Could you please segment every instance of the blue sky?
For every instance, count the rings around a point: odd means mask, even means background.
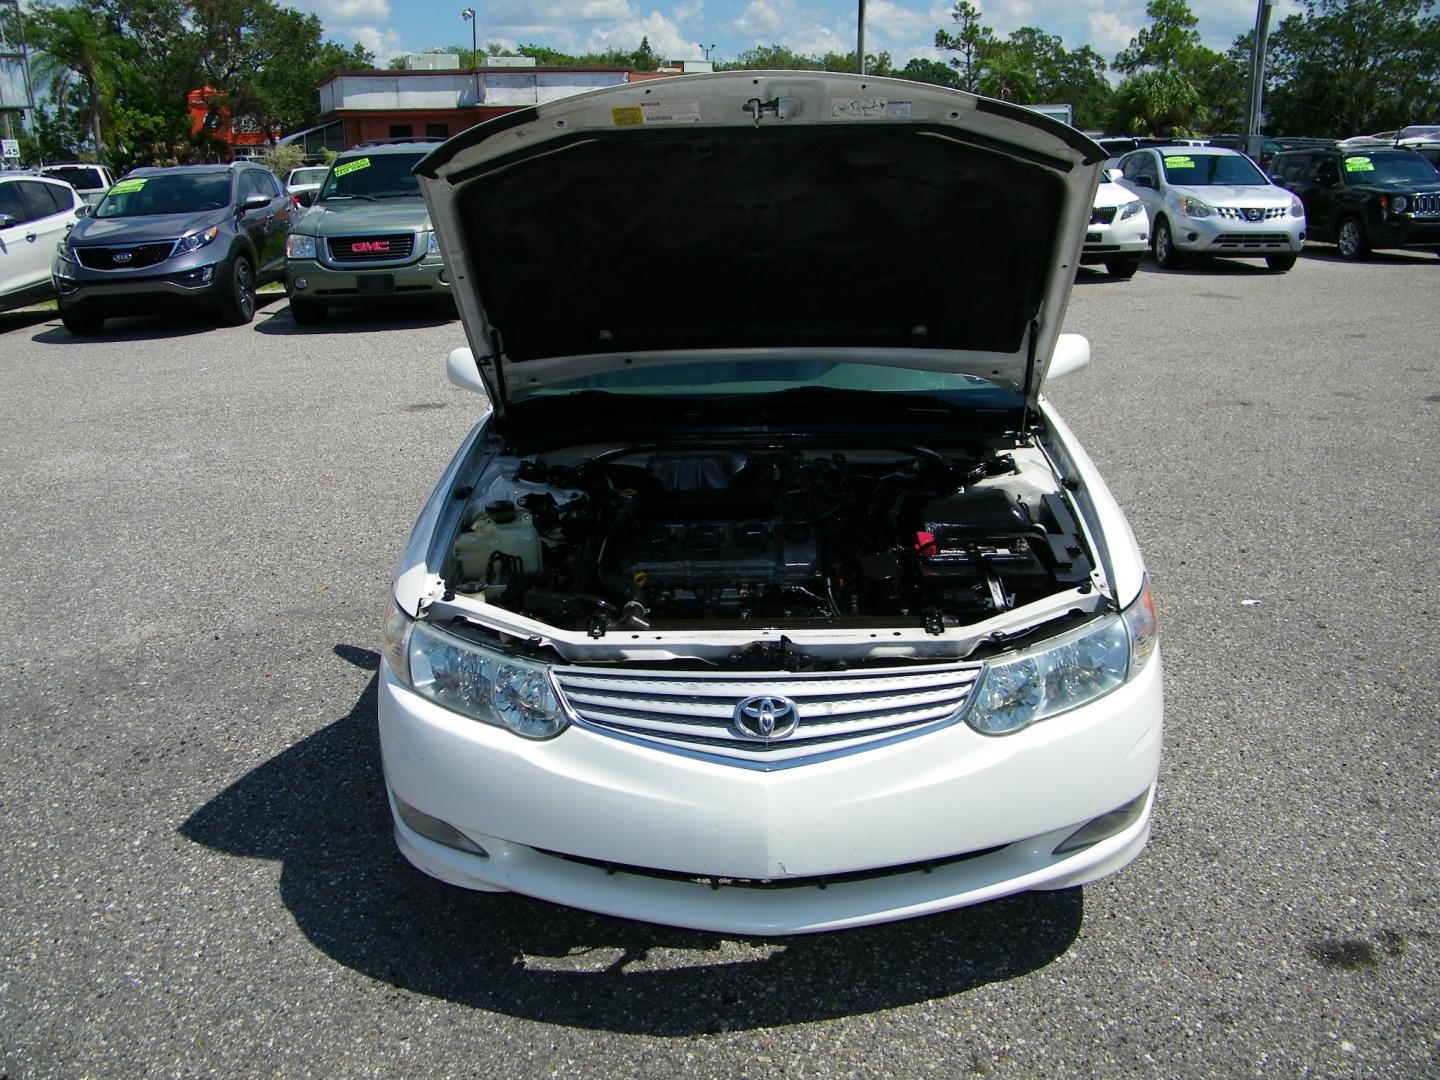
[[[575,53],[614,47],[633,49],[645,35],[659,54],[673,59],[701,58],[703,46],[716,45],[711,57],[725,60],[756,44],[780,43],[804,54],[853,51],[857,5],[853,0],[682,0],[667,3],[648,0],[288,0],[291,6],[319,14],[328,36],[344,43],[360,42],[383,62],[393,55],[470,41],[470,28],[459,13],[470,2],[477,9],[479,42],[536,43]],[[980,6],[986,22],[1002,35],[1027,24],[1063,37],[1069,48],[1088,43],[1109,61],[1146,22],[1144,0],[985,0]],[[951,3],[916,0],[867,0],[867,52],[889,51],[897,67],[913,56],[942,58],[932,45],[936,29],[950,24]],[[1255,22],[1256,0],[1190,0],[1206,44],[1221,51]],[[1298,0],[1276,0],[1274,21],[1299,10]]]

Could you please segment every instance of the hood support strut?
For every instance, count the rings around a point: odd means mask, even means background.
[[[1019,434],[1023,440],[1027,435],[1031,424],[1032,383],[1035,376],[1035,367],[1039,322],[1038,318],[1032,320],[1029,326],[1024,384],[1024,397]]]

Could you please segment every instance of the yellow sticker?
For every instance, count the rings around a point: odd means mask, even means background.
[[[1195,164],[1193,158],[1186,156],[1168,156],[1164,158],[1164,164],[1167,169],[1185,169],[1194,168]]]
[[[1365,172],[1374,171],[1374,165],[1372,160],[1368,157],[1347,157],[1344,163],[1346,172]]]
[[[334,167],[334,174],[337,178],[371,167],[371,160],[367,157],[343,163]]]
[[[136,192],[142,189],[149,178],[131,178],[122,180],[114,185],[110,190],[108,194],[124,194]]]
[[[642,126],[644,122],[642,110],[638,105],[612,108],[612,119],[615,126]]]

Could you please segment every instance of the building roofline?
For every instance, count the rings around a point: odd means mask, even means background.
[[[443,75],[508,74],[547,73],[630,73],[634,70],[628,67],[574,66],[481,66],[473,68],[421,69],[377,69],[347,70],[334,72],[317,84],[317,89],[340,77],[413,77]]]

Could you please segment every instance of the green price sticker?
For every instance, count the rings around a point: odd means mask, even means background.
[[[1368,157],[1350,157],[1345,159],[1344,165],[1347,172],[1367,172],[1374,171],[1374,166],[1372,160]]]
[[[110,189],[109,194],[116,195],[126,194],[140,191],[145,185],[148,178],[133,178],[120,181]]]
[[[1169,156],[1164,158],[1164,164],[1167,169],[1183,169],[1194,168],[1195,164],[1192,158],[1188,156]]]
[[[334,175],[338,178],[370,167],[371,163],[370,159],[366,157],[341,164],[334,167]]]

